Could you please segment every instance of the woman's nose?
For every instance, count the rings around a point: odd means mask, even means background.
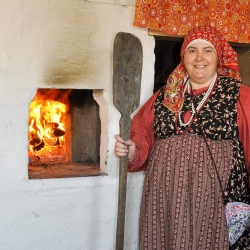
[[[197,52],[196,56],[196,60],[198,60],[199,61],[203,59],[203,56],[201,52]]]

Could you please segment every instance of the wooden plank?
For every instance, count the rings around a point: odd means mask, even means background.
[[[154,36],[156,39],[161,40],[171,41],[182,42],[184,36],[178,35],[169,35],[163,32],[156,30],[152,29],[148,29],[148,33],[150,36]],[[234,47],[243,47],[245,48],[244,52],[247,48],[247,50],[250,50],[250,45],[249,43],[245,43],[229,42],[230,45]]]

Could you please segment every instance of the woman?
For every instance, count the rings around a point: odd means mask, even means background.
[[[228,233],[224,209],[224,202],[221,188],[223,189],[225,202],[234,201],[240,201],[250,204],[249,180],[247,171],[250,167],[250,150],[249,146],[250,128],[250,88],[246,85],[241,83],[238,68],[237,55],[225,39],[215,27],[195,27],[185,36],[181,51],[181,62],[169,77],[165,86],[150,98],[138,112],[133,120],[131,130],[131,138],[125,141],[120,136],[116,134],[115,155],[122,156],[128,154],[129,162],[129,171],[139,171],[146,170],[141,209],[140,226],[140,249],[146,250],[159,249],[189,250],[206,249],[212,250],[233,249],[250,249],[250,230],[246,230],[239,240],[231,246],[228,241]]]

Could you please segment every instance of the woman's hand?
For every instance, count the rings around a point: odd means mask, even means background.
[[[123,156],[128,155],[128,158],[129,162],[132,161],[136,154],[136,146],[135,142],[130,139],[125,141],[119,136],[121,135],[115,135],[116,142],[115,143],[114,151],[115,155],[119,157]]]

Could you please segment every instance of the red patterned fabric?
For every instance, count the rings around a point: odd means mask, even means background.
[[[228,0],[170,0],[136,0],[136,6],[134,18],[134,25],[136,26],[158,30],[170,35],[186,35],[189,30],[194,27],[207,25],[215,27],[218,27],[227,40],[231,42],[248,43],[250,42],[250,1]]]
[[[209,42],[213,45],[216,50],[218,57],[218,65],[217,72],[222,75],[231,77],[238,80],[241,80],[238,67],[238,61],[237,54],[222,35],[217,28],[209,26],[198,26],[189,31],[185,37],[182,46],[180,55],[181,57],[181,62],[171,74],[167,80],[163,103],[167,108],[173,112],[177,112],[181,109],[183,104],[182,91],[183,81],[186,74],[184,63],[183,64],[185,50],[190,42],[197,39],[201,39],[205,40]]]

